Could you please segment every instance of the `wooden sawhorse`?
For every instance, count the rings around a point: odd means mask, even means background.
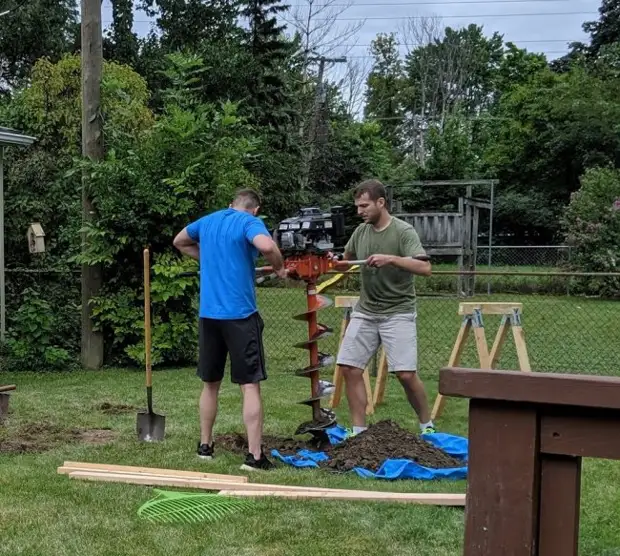
[[[478,356],[480,369],[494,369],[500,357],[502,348],[506,340],[509,330],[512,329],[519,365],[520,371],[531,371],[521,320],[522,303],[490,302],[465,302],[459,304],[458,314],[463,318],[447,367],[455,367],[459,365],[469,333],[473,329]],[[497,332],[493,346],[489,352],[484,328],[483,315],[502,315],[502,320]],[[442,413],[445,403],[444,397],[438,392],[431,414],[431,419],[434,420]]]
[[[363,375],[367,396],[366,415],[374,414],[374,407],[384,401],[388,370],[387,359],[384,350],[380,346],[379,355],[379,361],[375,386],[374,393],[370,382],[370,374],[369,370],[370,362],[365,369]],[[350,320],[350,316],[353,309],[358,300],[358,296],[335,296],[335,307],[345,308],[345,310],[341,325],[341,330],[339,344],[341,344]],[[341,400],[344,383],[344,379],[338,365],[336,365],[332,381],[335,387],[334,391],[330,399],[329,406],[332,409],[338,406]]]
[[[620,378],[565,374],[533,373],[456,368],[445,368],[440,371],[439,391],[444,395],[469,398],[469,452],[466,503],[464,556],[578,556],[581,469],[582,457],[620,460]]]

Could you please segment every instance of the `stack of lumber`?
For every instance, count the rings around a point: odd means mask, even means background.
[[[192,488],[217,491],[221,495],[231,496],[276,497],[303,499],[378,501],[450,506],[465,506],[465,494],[437,493],[406,493],[337,489],[258,483],[251,483],[246,476],[228,475],[190,471],[167,469],[65,461],[57,470],[59,474],[64,474],[73,479],[92,481],[115,482],[141,485]]]

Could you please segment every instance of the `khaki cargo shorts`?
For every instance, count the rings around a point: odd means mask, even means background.
[[[417,346],[416,313],[399,314],[386,316],[380,315],[369,315],[353,311],[338,353],[337,364],[364,369],[381,344],[385,351],[390,372],[417,370]]]

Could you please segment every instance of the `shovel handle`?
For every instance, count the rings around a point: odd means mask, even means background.
[[[16,389],[16,385],[6,385],[4,386],[0,386],[0,392],[4,392],[11,391]]]
[[[152,385],[151,352],[151,318],[150,311],[151,307],[150,298],[150,272],[149,249],[147,248],[143,250],[144,266],[144,318],[145,348],[146,385],[149,389]]]

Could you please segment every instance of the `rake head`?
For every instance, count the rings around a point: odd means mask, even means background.
[[[211,522],[231,514],[251,507],[254,501],[249,499],[234,498],[208,493],[189,493],[154,489],[157,495],[154,499],[146,502],[138,510],[138,516],[153,523],[186,523]]]

